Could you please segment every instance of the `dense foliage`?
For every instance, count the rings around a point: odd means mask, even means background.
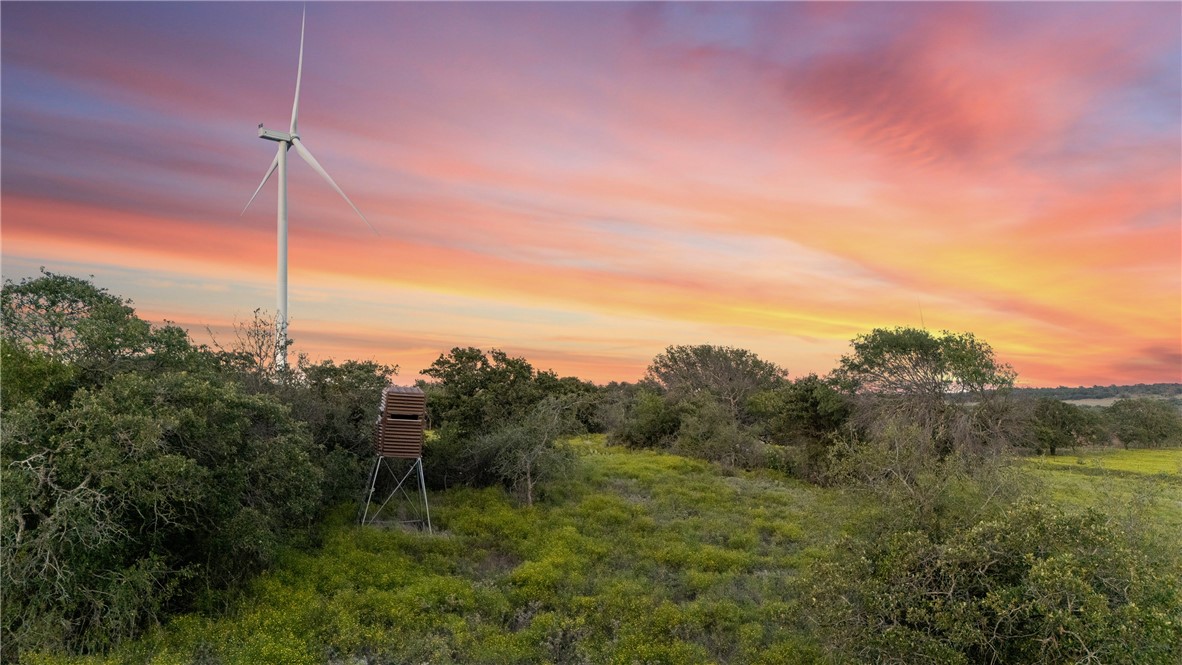
[[[378,392],[396,370],[372,363],[299,363],[298,369],[279,375],[240,347],[228,350],[194,346],[184,331],[172,325],[155,327],[138,318],[130,305],[83,279],[43,272],[40,277],[3,285],[3,427],[0,438],[2,508],[3,658],[16,661],[26,649],[102,650],[145,629],[175,611],[193,607],[216,607],[288,545],[307,541],[325,507],[358,490]],[[247,329],[263,330],[270,324],[257,318]]]
[[[997,361],[990,346],[969,333],[952,333],[945,331],[937,336],[925,329],[901,328],[876,329],[870,333],[858,336],[851,343],[852,351],[841,358],[835,377],[851,391],[887,399],[902,397],[946,398],[951,395],[967,395],[977,398],[998,390],[1012,387],[1016,375],[1010,367]]]
[[[959,449],[999,448],[1018,441],[1024,434],[1009,397],[1016,375],[1010,367],[998,361],[989,345],[968,333],[943,332],[937,335],[920,328],[875,329],[852,340],[850,353],[842,357],[832,379],[854,398],[855,421],[862,430],[871,433],[900,421],[920,427],[936,441],[941,455]]]
[[[563,451],[558,438],[594,427],[594,400],[599,391],[594,385],[571,377],[559,378],[552,372],[535,370],[527,360],[494,348],[488,352],[472,347],[456,348],[436,359],[422,374],[434,380],[417,383],[426,392],[429,419],[436,432],[424,451],[424,468],[429,486],[444,488],[458,485],[483,486],[499,483],[518,489],[527,503],[533,503],[537,481],[559,475],[572,464],[572,457]]]
[[[610,441],[631,446],[656,447],[739,466],[772,466],[826,484],[855,490],[868,507],[841,545],[812,568],[803,582],[810,601],[809,618],[827,652],[861,662],[1172,662],[1182,641],[1182,597],[1178,592],[1177,558],[1140,527],[1144,516],[1058,509],[1009,470],[1007,453],[1018,446],[1053,455],[1059,449],[1107,443],[1112,437],[1130,447],[1182,443],[1182,414],[1166,400],[1122,400],[1102,412],[1047,399],[1016,399],[1012,393],[1014,371],[996,359],[990,346],[971,335],[898,328],[859,336],[829,379],[810,376],[744,394],[743,401],[711,400],[713,371],[680,371],[678,383],[656,381],[653,368],[610,433]],[[694,354],[680,354],[684,364],[693,364]]]
[[[204,583],[218,587],[237,582],[271,561],[290,530],[309,527],[319,505],[321,472],[314,460],[318,452],[306,432],[275,399],[245,394],[232,384],[220,384],[172,372],[155,377],[122,373],[96,390],[80,389],[67,406],[56,413],[31,403],[6,409],[4,432],[4,548],[6,649],[28,643],[94,650],[131,635]]]
[[[610,413],[609,441],[627,446],[668,449],[686,455],[720,462],[729,467],[751,468],[759,466],[780,468],[792,464],[777,446],[769,447],[760,435],[765,426],[763,422],[778,405],[776,395],[796,394],[785,370],[747,350],[709,345],[672,346],[654,358],[646,373],[646,380],[634,389],[609,392],[605,407]]]
[[[921,531],[898,531],[853,544],[853,552],[835,562],[819,565],[812,595],[813,616],[828,644],[836,651],[862,662],[959,663],[1175,663],[1182,643],[1182,600],[1177,573],[1148,558],[1142,542],[1105,514],[1094,511],[1072,512],[1028,501],[938,540]]]
[[[549,663],[764,664],[823,662],[820,652],[802,632],[792,588],[793,575],[810,557],[808,550],[842,518],[819,506],[818,489],[799,483],[781,483],[773,476],[723,474],[712,464],[667,454],[605,446],[599,437],[572,442],[584,461],[568,479],[552,484],[557,496],[526,508],[500,488],[456,488],[432,496],[432,517],[444,537],[393,530],[358,529],[339,517],[333,520],[322,549],[292,554],[254,584],[252,594],[226,616],[184,616],[161,633],[115,652],[113,661],[263,663],[290,665],[351,662],[521,665]]]
[[[811,480],[820,480],[828,467],[831,447],[846,427],[851,415],[851,400],[840,392],[829,382],[811,374],[799,378],[776,389],[762,392],[753,396],[748,406],[755,421],[755,431],[762,440],[794,451],[792,468],[799,476]]]
[[[653,359],[646,372],[646,379],[661,388],[665,394],[675,401],[689,400],[706,395],[723,405],[735,419],[745,420],[747,401],[757,392],[776,388],[783,383],[787,371],[747,350],[713,345],[684,346],[671,346]]]
[[[1126,447],[1160,447],[1168,445],[1176,445],[1182,438],[1182,413],[1175,405],[1163,400],[1146,398],[1118,399],[1107,410],[1108,419],[1111,424],[1113,435]]]
[[[1080,407],[1047,397],[1039,397],[1034,400],[1030,419],[1029,444],[1036,452],[1054,454],[1061,448],[1074,448],[1080,445],[1099,445],[1105,443],[1108,435],[1104,420],[1097,412],[1086,410]]]
[[[1155,535],[1144,505],[1133,504],[1121,512],[1112,506],[1064,509],[1056,505],[1001,460],[935,455],[937,445],[921,428],[895,426],[860,444],[843,446],[832,470],[843,484],[868,498],[863,527],[853,530],[829,561],[819,562],[812,571],[809,589],[810,616],[828,649],[860,662],[979,663],[1175,662],[1182,644],[1182,602],[1176,542]]]

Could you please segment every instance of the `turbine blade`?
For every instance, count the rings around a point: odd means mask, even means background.
[[[327,181],[342,198],[347,202],[369,227],[375,234],[380,236],[376,230],[336,183],[316,160],[298,138],[293,138],[292,143],[298,154],[319,174]]]
[[[277,153],[259,185],[254,192],[246,205],[240,213],[241,217],[249,207],[250,204],[254,201],[258,194],[274,172],[276,171],[278,165],[279,155],[277,151]],[[284,145],[280,143],[279,150],[285,149]]]
[[[297,133],[297,126],[298,108],[300,92],[300,86],[302,78],[302,67],[304,44],[304,37],[306,17],[306,7],[305,5],[301,22],[301,37],[297,73],[297,80],[294,99],[289,133],[293,134]]]

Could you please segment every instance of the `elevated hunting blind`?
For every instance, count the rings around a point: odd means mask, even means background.
[[[431,528],[422,462],[426,423],[426,396],[419,388],[411,386],[391,386],[384,388],[380,398],[374,437],[375,460],[369,478],[364,507],[360,512],[360,524],[373,524],[378,521],[378,517],[397,494],[404,500],[396,504],[401,519],[394,520],[402,524],[425,524],[430,533]],[[371,513],[374,492],[382,485],[383,489],[394,485],[386,499]],[[417,476],[421,505],[408,492]],[[382,474],[383,468],[389,472],[389,478]],[[405,469],[407,460],[414,461]]]
[[[378,456],[408,459],[421,459],[425,431],[426,409],[425,395],[418,387],[388,386],[382,392],[379,410],[379,416],[376,424],[375,451]]]

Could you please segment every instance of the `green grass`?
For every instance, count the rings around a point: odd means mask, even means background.
[[[1025,466],[1033,476],[1043,481],[1056,499],[1072,505],[1106,507],[1124,504],[1146,504],[1150,513],[1167,533],[1176,533],[1182,540],[1182,448],[1160,449],[1110,449],[1085,449],[1056,456],[1026,458]]]
[[[1107,448],[1105,449],[1082,449],[1078,452],[1061,454],[1057,456],[1039,458],[1040,461],[1049,466],[1067,466],[1116,471],[1122,471],[1145,475],[1162,474],[1182,479],[1182,448],[1158,449],[1135,449]]]
[[[576,476],[550,486],[542,502],[530,509],[517,505],[501,489],[456,489],[431,495],[436,535],[354,525],[352,506],[344,506],[330,519],[322,547],[310,552],[291,552],[252,585],[237,606],[222,616],[185,615],[109,656],[108,662],[196,663],[350,663],[361,657],[372,663],[777,663],[820,662],[825,659],[809,634],[795,581],[808,562],[828,556],[834,542],[857,521],[855,502],[845,492],[808,485],[771,472],[730,472],[708,463],[665,454],[607,447],[600,436],[576,441],[583,462]],[[1158,506],[1168,523],[1182,525],[1182,490],[1177,467],[1182,450],[1089,453],[1023,461],[1032,476],[1042,478],[1060,500],[1085,503],[1116,494],[1127,498],[1151,486],[1166,494]],[[99,659],[32,658],[28,662],[103,662]]]

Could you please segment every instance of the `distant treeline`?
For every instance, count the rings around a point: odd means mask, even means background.
[[[1182,383],[1164,383],[1146,384],[1141,383],[1133,385],[1118,385],[1083,387],[1071,387],[1061,386],[1054,388],[1014,388],[1015,395],[1030,397],[1044,397],[1063,400],[1122,398],[1153,396],[1178,397],[1182,396]]]

